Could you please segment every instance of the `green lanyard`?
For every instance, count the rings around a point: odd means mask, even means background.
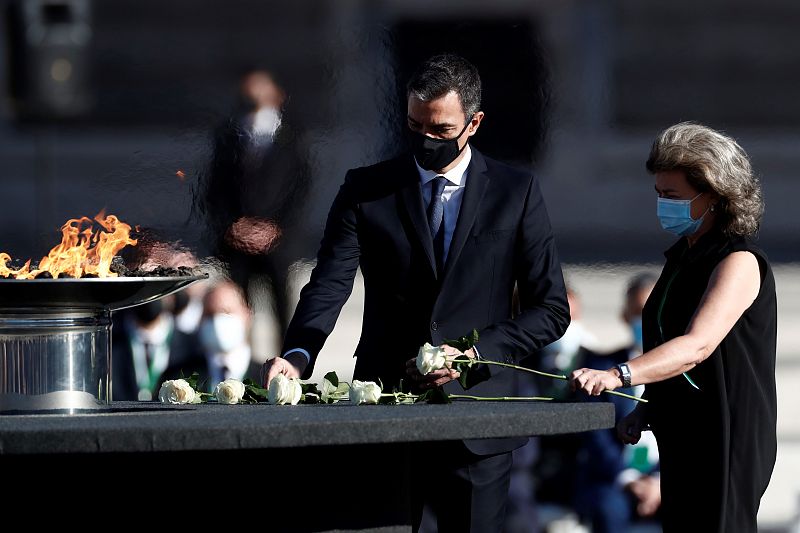
[[[680,271],[680,262],[679,265],[675,270],[669,279],[665,287],[657,312],[656,318],[660,336],[661,336],[661,345],[666,342],[663,330],[662,321],[662,315],[668,292],[670,287]],[[686,379],[695,389],[700,390],[699,386],[694,382],[687,372],[684,372],[683,375]],[[679,260],[679,261],[683,258],[683,254]]]

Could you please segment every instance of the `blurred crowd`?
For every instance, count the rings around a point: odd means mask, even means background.
[[[608,533],[638,531],[643,533],[660,531],[658,516],[660,497],[658,449],[652,432],[644,432],[637,446],[625,446],[617,437],[615,428],[582,433],[538,437],[533,439],[524,447],[515,451],[506,532],[513,533],[544,531],[550,533]],[[580,296],[572,288],[568,288],[571,323],[563,336],[525,361],[531,368],[568,376],[572,370],[583,367],[605,369],[630,360],[642,354],[642,309],[657,279],[653,273],[643,272],[627,280],[626,289],[620,299],[620,319],[629,331],[631,342],[607,352],[600,352],[590,348],[598,345],[598,339],[584,326]],[[563,384],[548,378],[530,377],[518,376],[519,396],[550,396],[557,401],[606,401],[614,404],[616,422],[635,408],[635,401],[616,396],[605,395],[589,397],[571,392]],[[621,391],[640,397],[644,386]]]

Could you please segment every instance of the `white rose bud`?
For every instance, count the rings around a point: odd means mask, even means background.
[[[367,404],[377,404],[380,400],[382,391],[379,385],[372,381],[364,382],[354,380],[350,389],[350,401],[357,405],[362,403]]]
[[[269,384],[268,391],[268,399],[269,403],[282,405],[287,404],[296,405],[300,400],[302,396],[302,387],[298,380],[294,378],[290,379],[282,374],[277,374]]]
[[[159,399],[161,403],[176,404],[185,404],[194,403],[198,396],[188,382],[182,379],[164,381],[159,392]]]
[[[429,343],[426,342],[420,349],[416,361],[417,368],[422,375],[426,375],[433,371],[444,368],[446,363],[446,353],[441,347],[433,346]]]
[[[241,381],[230,378],[218,383],[215,390],[215,396],[218,402],[222,404],[238,404],[242,399],[245,392],[245,386]]]

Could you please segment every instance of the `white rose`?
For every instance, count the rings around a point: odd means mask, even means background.
[[[377,404],[380,400],[382,391],[379,385],[372,381],[364,382],[354,380],[350,389],[350,394],[349,398],[351,402],[357,405],[362,403],[367,404]]]
[[[444,368],[446,363],[446,353],[441,347],[433,346],[429,343],[426,342],[420,349],[416,361],[417,368],[422,375],[426,375],[433,371]]]
[[[224,404],[238,404],[242,399],[245,392],[245,385],[240,381],[235,379],[229,378],[220,383],[216,386],[215,393],[218,402]]]
[[[195,392],[188,382],[182,379],[164,381],[159,392],[159,399],[161,403],[178,404],[185,404],[194,403],[199,397]]]
[[[328,402],[332,395],[336,394],[337,388],[331,382],[326,379],[323,379],[321,394],[321,400],[326,403]]]
[[[268,401],[272,404],[287,404],[296,405],[300,400],[302,396],[302,387],[298,380],[294,378],[290,379],[283,374],[279,374],[269,383],[268,390]]]

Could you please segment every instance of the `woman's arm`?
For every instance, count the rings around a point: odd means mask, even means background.
[[[708,287],[684,335],[675,338],[634,359],[629,364],[632,384],[645,384],[664,380],[692,369],[712,353],[755,299],[760,289],[761,277],[757,258],[752,253],[743,251],[730,254],[716,267],[710,279]],[[574,389],[580,389],[597,396],[604,390],[612,390],[622,385],[616,368],[605,371],[594,371],[590,369],[579,369],[573,372],[570,377]]]

